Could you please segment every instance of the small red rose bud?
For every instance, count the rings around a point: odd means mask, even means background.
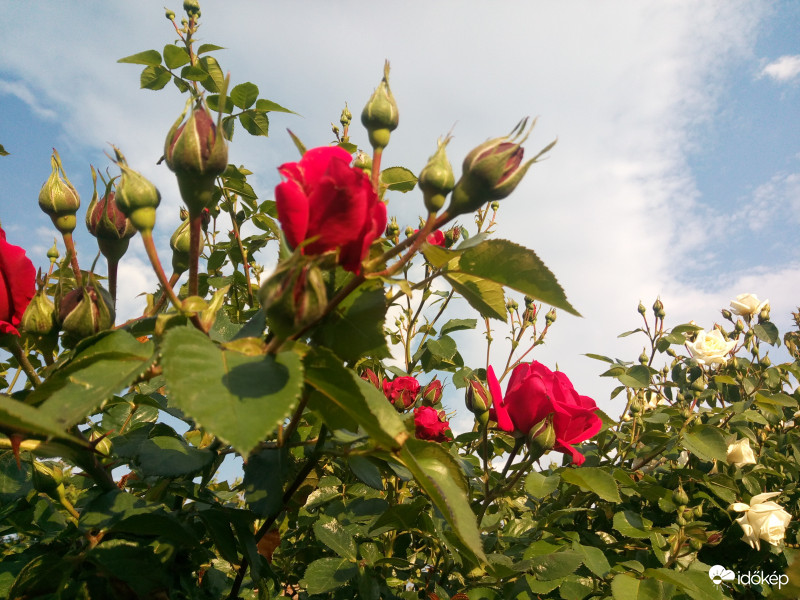
[[[62,330],[74,340],[78,340],[89,337],[113,326],[115,317],[112,298],[108,292],[95,282],[86,286],[73,290],[60,299],[58,306],[58,318]]]
[[[527,132],[524,131],[528,119],[524,119],[506,136],[488,141],[472,150],[464,160],[461,177],[454,189],[447,212],[453,216],[475,211],[485,203],[507,197],[518,185],[532,164],[553,147],[555,142],[551,143],[530,160],[523,162],[524,150],[521,145],[528,137],[535,121]],[[521,135],[522,139],[516,141]]]
[[[443,393],[442,384],[440,380],[434,379],[423,388],[422,397],[422,401],[423,405],[430,406],[437,404],[441,401]]]
[[[190,257],[190,221],[187,217],[175,231],[170,238],[170,245],[173,252],[172,259],[172,263],[173,271],[178,274],[182,273],[188,270]]]
[[[176,173],[181,195],[192,216],[199,215],[204,208],[210,207],[213,201],[214,181],[216,177],[224,172],[227,167],[228,155],[227,142],[217,127],[204,101],[199,102],[191,112],[188,119],[182,122],[191,102],[191,98],[184,111],[173,125],[166,138],[164,155],[168,167]]]
[[[557,315],[556,311],[553,307],[546,313],[545,317],[545,321],[547,326],[553,325],[551,324],[556,321]]]
[[[136,229],[119,208],[116,201],[116,194],[112,190],[114,183],[113,179],[106,184],[105,193],[99,201],[96,187],[86,215],[86,224],[89,231],[98,241],[98,247],[109,262],[118,262],[128,249],[129,241],[136,233]],[[92,166],[93,179],[96,186],[96,174]]]
[[[488,421],[489,415],[489,410],[492,405],[492,395],[478,379],[472,379],[468,380],[465,401],[468,410],[476,416],[476,420],[484,427]]]
[[[377,388],[377,389],[382,390],[383,388],[381,379],[375,372],[370,369],[366,369],[361,375],[362,379],[369,382]]]
[[[457,226],[450,229],[445,232],[445,242],[444,244],[446,248],[452,247],[459,239],[461,234],[460,227]]]
[[[54,148],[51,160],[52,172],[40,191],[38,200],[40,208],[51,218],[57,230],[63,234],[71,233],[75,228],[77,223],[76,214],[80,205],[80,199],[76,190],[67,177],[59,155]]]
[[[429,158],[428,162],[419,175],[418,184],[423,193],[424,204],[427,210],[432,213],[438,212],[444,204],[446,196],[452,191],[455,185],[455,180],[452,168],[446,154],[446,147],[451,139],[449,135],[443,140],[439,139],[437,151]]]
[[[391,133],[399,124],[399,115],[397,105],[389,86],[389,62],[385,61],[384,74],[381,82],[364,108],[361,115],[361,120],[368,132],[370,143],[375,150],[381,150],[388,145]]]
[[[323,315],[327,302],[327,292],[321,270],[315,265],[301,264],[291,259],[281,264],[259,290],[259,299],[266,313],[266,318],[270,331],[281,338],[287,338],[313,323]]]
[[[139,232],[150,232],[155,225],[156,215],[156,209],[159,205],[161,198],[160,193],[154,185],[142,175],[128,166],[124,155],[115,147],[116,161],[122,172],[120,180],[116,187],[115,199],[118,207]]]

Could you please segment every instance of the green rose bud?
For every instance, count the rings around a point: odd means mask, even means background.
[[[389,86],[389,62],[385,61],[384,75],[379,85],[362,111],[361,120],[368,132],[370,143],[374,149],[381,150],[388,145],[391,132],[399,125],[399,115],[397,105]]]
[[[526,132],[527,118],[521,121],[508,136],[490,140],[472,150],[464,160],[461,177],[455,186],[447,212],[454,216],[475,211],[488,202],[505,198],[516,188],[532,164],[553,147],[554,141],[531,159],[523,163],[524,150],[522,146],[533,127]]]
[[[29,333],[36,335],[45,336],[57,331],[55,305],[47,296],[42,289],[37,292],[31,300],[22,317],[21,322],[22,329]]]
[[[343,127],[346,128],[348,127],[352,120],[352,114],[347,105],[347,103],[341,113],[340,122]]]
[[[680,486],[672,493],[672,499],[673,503],[679,506],[684,506],[688,504],[689,498],[682,486]]]
[[[216,177],[224,172],[228,163],[228,153],[227,142],[215,123],[204,101],[199,102],[194,108],[187,120],[182,122],[192,101],[190,98],[184,111],[175,122],[167,135],[164,154],[167,165],[176,175],[182,197],[193,217],[212,205]]]
[[[58,259],[60,255],[57,245],[57,242],[54,238],[54,244],[47,252],[47,256],[51,263],[51,264],[55,263]]]
[[[527,435],[527,443],[531,451],[532,455],[540,457],[546,453],[554,447],[556,440],[556,435],[550,416],[542,421],[533,426]]]
[[[475,415],[477,421],[484,427],[488,422],[489,414],[489,410],[492,404],[492,398],[491,394],[486,388],[483,383],[476,379],[470,379],[468,382],[465,399],[466,408]]]
[[[63,471],[60,465],[53,461],[46,461],[32,460],[32,466],[31,475],[32,483],[37,492],[46,494],[57,499],[57,491],[59,486],[63,485]]]
[[[71,337],[73,341],[84,339],[113,326],[115,317],[113,302],[110,294],[97,283],[92,283],[86,286],[73,290],[60,299],[58,306],[58,319],[65,334]]]
[[[190,251],[190,221],[187,216],[171,236],[170,241],[170,245],[173,252],[172,259],[172,263],[173,271],[179,274],[187,271],[189,267]]]
[[[419,175],[418,183],[423,195],[425,206],[428,211],[434,213],[441,209],[444,204],[445,198],[454,188],[455,180],[451,165],[446,155],[446,147],[451,139],[448,135],[444,140],[439,139],[437,151],[429,158],[428,162]]]
[[[327,292],[321,270],[316,265],[302,264],[293,258],[282,263],[259,290],[259,300],[266,313],[266,319],[270,331],[281,338],[287,338],[303,329],[321,317],[327,304]]]
[[[128,166],[124,156],[118,149],[114,148],[116,155],[116,164],[120,167],[122,174],[116,189],[116,203],[119,208],[137,230],[141,232],[148,232],[152,230],[155,224],[156,216],[156,209],[160,203],[161,196],[156,187],[142,175]]]
[[[51,174],[40,191],[38,200],[40,208],[51,218],[57,230],[63,234],[71,233],[75,228],[77,223],[76,214],[80,205],[80,199],[78,193],[65,174],[59,154],[54,148],[51,160]]]

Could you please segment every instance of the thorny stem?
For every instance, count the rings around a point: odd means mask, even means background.
[[[202,229],[202,213],[190,217],[190,241],[189,264],[188,296],[194,296],[198,295],[198,266],[202,243],[201,231]]]
[[[13,341],[10,345],[11,352],[17,360],[20,366],[27,376],[31,384],[35,389],[41,382],[36,372],[19,342],[16,336],[10,336]]]
[[[513,461],[516,457],[524,442],[523,438],[517,438],[515,441],[515,445],[508,458],[500,475],[500,482],[504,481],[507,473],[510,468]],[[477,517],[478,525],[480,523],[489,505],[497,496],[497,490],[504,486],[498,485],[499,486],[487,494]],[[512,485],[520,478],[516,477],[509,483]]]
[[[82,276],[78,262],[74,243],[71,232],[62,234],[67,253],[69,256],[72,269],[79,287],[82,285]]]
[[[319,436],[315,447],[312,454],[307,461],[290,486],[286,490],[282,498],[281,508],[279,510],[268,517],[255,534],[256,543],[266,534],[273,525],[277,519],[283,512],[285,507],[316,465],[320,457],[321,451],[327,436],[327,429],[324,424],[320,430]],[[243,557],[240,563],[236,577],[230,592],[228,596],[228,600],[233,600],[238,597],[238,593],[249,565],[247,558]]]

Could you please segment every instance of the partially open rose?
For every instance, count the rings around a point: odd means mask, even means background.
[[[745,513],[736,519],[743,531],[743,540],[756,550],[760,550],[760,540],[764,540],[773,545],[777,546],[784,540],[785,530],[791,520],[791,515],[779,505],[769,499],[780,495],[780,492],[769,492],[756,495],[752,497],[749,504],[736,502],[730,506],[731,510]]]
[[[427,406],[422,406],[415,409],[414,413],[415,433],[416,438],[419,439],[440,442],[448,441],[452,439],[449,423],[446,419],[444,411],[439,411]]]
[[[487,379],[492,398],[491,419],[497,422],[500,429],[509,432],[517,432],[527,436],[533,427],[551,415],[556,440],[554,449],[570,456],[575,464],[582,464],[585,459],[573,446],[594,436],[602,428],[602,421],[596,413],[597,407],[593,399],[578,394],[567,376],[560,372],[553,372],[539,362],[519,364],[512,373],[504,397],[492,368],[488,368]]]
[[[19,335],[18,329],[24,312],[35,292],[35,282],[36,272],[31,260],[27,258],[25,250],[20,247],[7,243],[5,232],[0,228],[0,333],[9,333],[15,335]]]
[[[296,247],[306,241],[301,250],[305,255],[315,255],[339,249],[338,262],[348,271],[359,272],[361,263],[367,255],[372,242],[381,235],[386,227],[386,207],[378,198],[367,176],[362,170],[351,167],[351,155],[340,147],[319,147],[307,151],[300,161],[281,165],[278,170],[287,179],[276,187],[276,203],[279,220],[289,245]]]

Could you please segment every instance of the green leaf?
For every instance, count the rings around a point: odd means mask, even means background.
[[[231,114],[234,109],[234,105],[230,97],[226,97],[224,107],[222,107],[222,111],[220,111],[220,98],[221,98],[219,94],[212,94],[207,96],[206,100],[210,110],[218,112],[222,112],[225,114]]]
[[[17,432],[68,440],[85,446],[86,443],[66,433],[60,423],[52,416],[35,407],[15,400],[5,395],[0,395],[0,431],[7,434]]]
[[[546,497],[557,489],[560,478],[557,474],[546,476],[541,473],[533,470],[526,478],[524,486],[527,493],[536,498],[540,499]]]
[[[202,81],[208,78],[208,73],[200,67],[194,65],[190,65],[185,67],[181,71],[181,77],[190,81]]]
[[[457,346],[455,341],[450,337],[446,335],[443,335],[438,339],[429,340],[426,344],[427,348],[435,358],[445,361],[450,361],[455,355],[457,351]]]
[[[409,439],[397,455],[401,462],[412,474],[463,544],[471,559],[478,564],[487,562],[483,549],[475,515],[468,502],[468,486],[460,467],[451,454],[444,449],[440,444],[413,439]]]
[[[149,368],[153,360],[154,346],[152,342],[142,343],[125,330],[116,330],[100,338],[94,343],[84,348],[67,364],[55,372],[28,396],[28,402],[39,405],[40,410],[50,416],[65,429],[79,423],[92,414],[117,393],[124,389]]]
[[[531,557],[531,570],[539,580],[551,580],[563,578],[573,573],[583,562],[583,558],[578,552],[569,551],[555,552]]]
[[[263,136],[267,137],[269,134],[269,119],[265,113],[254,111],[247,111],[240,114],[238,117],[241,124],[250,135],[259,136]]]
[[[151,593],[160,588],[166,588],[169,581],[169,575],[156,556],[152,547],[138,545],[134,542],[120,539],[104,541],[88,552],[87,559],[114,577],[126,583],[141,598],[149,597]]]
[[[355,362],[365,356],[380,358],[389,355],[383,328],[387,308],[385,294],[382,284],[377,280],[363,284],[343,301],[334,312],[327,316],[314,334],[314,340],[320,345],[328,348],[346,362]]]
[[[140,87],[144,89],[159,90],[166,86],[172,78],[172,76],[168,70],[159,65],[160,66],[147,66],[142,72],[140,78]]]
[[[477,320],[473,318],[469,318],[467,319],[450,319],[441,327],[440,334],[444,335],[444,334],[460,330],[475,329],[477,325]]]
[[[613,527],[623,535],[629,537],[639,539],[649,538],[650,530],[653,522],[630,510],[625,510],[616,513],[613,518]]]
[[[694,600],[720,600],[726,597],[722,595],[721,587],[714,584],[707,572],[689,569],[680,572],[666,568],[660,568],[658,569],[647,569],[644,574],[648,577],[652,577],[665,583],[670,584],[685,592],[688,596]]]
[[[302,386],[302,367],[300,357],[292,352],[283,352],[276,356],[249,356],[230,350],[223,350],[192,326],[171,328],[165,335],[162,347],[162,366],[173,403],[210,432],[231,444],[239,453],[246,455],[262,440],[272,434],[297,406]]]
[[[7,152],[4,147],[1,143],[0,145],[0,156],[7,156],[11,153]]]
[[[611,587],[612,595],[614,600],[668,600],[674,597],[674,586],[668,583],[651,579],[638,579],[628,574],[620,573],[615,576],[611,583]]]
[[[245,498],[250,509],[261,518],[276,514],[281,509],[283,502],[283,484],[288,476],[290,465],[289,455],[285,448],[263,450],[249,457],[244,467],[244,478],[243,485],[245,493]]]
[[[350,369],[346,368],[337,357],[325,348],[314,348],[304,357],[305,374],[306,382],[326,398],[329,403],[345,413],[356,423],[377,443],[387,449],[392,449],[402,446],[408,436],[405,426],[392,405],[387,400],[383,393],[369,383],[364,381]]]
[[[196,52],[198,56],[199,55],[212,51],[225,49],[224,47],[209,43],[205,43],[200,45]]]
[[[727,460],[727,444],[725,438],[720,430],[713,426],[700,424],[696,424],[690,430],[683,433],[682,442],[686,449],[701,459],[707,461],[718,460],[724,462]]]
[[[12,451],[5,451],[0,454],[0,504],[7,505],[18,499],[26,497],[28,493],[32,490],[31,471],[31,466],[28,461],[22,460],[18,466]]]
[[[768,321],[763,321],[753,327],[753,331],[756,337],[763,341],[772,345],[780,344],[780,338],[778,329],[774,324]]]
[[[405,193],[414,189],[418,178],[408,168],[396,166],[385,169],[381,173],[381,182],[390,190],[398,191]]]
[[[325,515],[320,515],[313,526],[314,533],[318,540],[342,557],[354,561],[357,559],[357,549],[355,541],[352,535],[343,527],[339,521],[332,517]]]
[[[385,489],[380,469],[373,461],[366,457],[356,455],[348,458],[348,463],[351,469],[358,479],[373,488],[381,491]]]
[[[248,82],[234,86],[229,95],[234,105],[244,110],[249,108],[257,101],[259,90],[255,84]]]
[[[200,58],[199,63],[202,69],[208,74],[208,78],[199,82],[209,91],[215,93],[221,93],[225,86],[225,76],[216,59],[210,56]]]
[[[144,472],[147,476],[166,477],[175,477],[199,472],[213,461],[215,455],[211,451],[192,447],[182,440],[171,436],[156,436],[143,441],[139,446],[137,461]]]
[[[166,45],[163,50],[164,62],[169,69],[175,69],[184,65],[190,62],[190,58],[185,48],[182,48],[175,45]]]
[[[501,285],[491,281],[462,273],[446,273],[445,278],[457,293],[461,295],[466,301],[484,317],[506,321],[506,310],[504,293]],[[433,248],[429,244],[427,248]]]
[[[573,548],[582,555],[584,564],[596,575],[602,578],[606,576],[612,568],[604,552],[599,548],[590,546],[586,546],[575,543]]]
[[[160,66],[162,61],[160,53],[156,50],[148,50],[116,60],[119,63],[123,63],[138,64],[152,66]]]
[[[565,481],[579,486],[584,490],[593,492],[603,499],[608,501],[617,503],[621,501],[616,481],[610,473],[598,467],[582,467],[575,469],[567,469],[561,473],[561,478]]]
[[[256,103],[256,110],[260,111],[271,112],[280,112],[296,114],[295,112],[276,103],[266,99],[259,99]]]
[[[340,587],[349,581],[358,574],[358,569],[356,565],[347,559],[335,558],[330,557],[318,559],[311,563],[306,570],[304,576],[305,583],[309,594],[320,594],[331,591]]]
[[[516,290],[550,305],[564,310],[576,316],[581,316],[567,300],[564,292],[554,275],[544,264],[533,251],[503,239],[489,239],[463,250],[448,250],[438,247],[425,249],[424,253],[427,259],[436,266],[447,264],[447,272],[451,274],[457,272],[475,276]],[[449,262],[455,258],[456,262]]]
[[[637,364],[627,369],[625,373],[617,376],[617,378],[624,386],[636,389],[648,387],[650,384],[651,371],[646,365]]]

